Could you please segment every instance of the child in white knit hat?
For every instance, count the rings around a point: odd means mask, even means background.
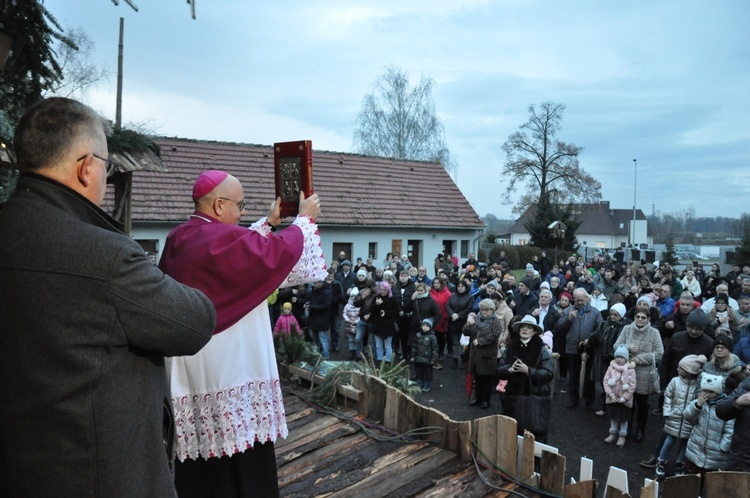
[[[675,466],[675,475],[683,475],[687,442],[693,426],[684,419],[683,412],[688,405],[697,398],[699,389],[698,376],[707,359],[704,355],[691,354],[684,357],[680,360],[678,368],[678,375],[672,378],[664,393],[663,415],[665,420],[663,431],[665,436],[656,464],[656,479],[661,480],[666,477],[666,467],[669,454],[674,444],[678,443],[678,454]]]
[[[605,401],[607,413],[610,419],[609,435],[604,441],[609,444],[616,442],[618,447],[624,446],[628,428],[628,423],[633,402],[633,396],[636,386],[635,365],[629,361],[629,352],[626,346],[622,345],[615,350],[615,358],[611,361],[603,380],[603,385],[606,397]]]

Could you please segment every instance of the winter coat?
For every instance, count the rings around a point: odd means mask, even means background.
[[[603,320],[599,311],[587,305],[582,309],[574,319],[569,319],[570,312],[576,308],[573,305],[563,310],[557,324],[557,329],[565,336],[565,354],[578,354],[578,347],[579,343],[588,339],[595,330],[600,327]]]
[[[313,288],[310,294],[310,298],[308,302],[309,306],[308,327],[312,332],[318,332],[328,330],[330,323],[330,316],[332,297],[329,283],[323,282],[321,288]]]
[[[641,330],[635,324],[626,325],[615,342],[614,348],[624,345],[629,348],[634,345],[638,346],[637,354],[631,354],[630,360],[638,358],[635,369],[636,373],[636,394],[648,394],[659,392],[659,382],[656,364],[660,361],[663,354],[663,345],[658,331],[649,325],[644,326]]]
[[[383,338],[390,337],[395,334],[395,323],[398,317],[398,304],[395,298],[387,296],[383,296],[377,295],[374,300],[371,311],[370,323],[372,324],[372,333],[377,336]],[[382,303],[378,304],[379,300]]]
[[[430,295],[438,306],[441,313],[439,320],[436,320],[433,328],[436,333],[447,333],[448,329],[448,323],[449,319],[447,315],[446,308],[447,303],[451,296],[452,295],[450,291],[447,287],[443,287],[440,291],[436,291],[433,287],[430,291]]]
[[[690,354],[703,355],[707,358],[711,357],[713,350],[713,340],[705,333],[695,339],[691,338],[685,330],[674,334],[668,342],[663,355],[661,364],[660,377],[662,389],[666,387],[668,381],[677,375],[677,368],[681,359]]]
[[[427,334],[421,331],[416,334],[416,338],[412,346],[412,356],[415,363],[424,364],[432,364],[438,360],[438,345],[437,338],[431,329]]]
[[[464,326],[463,335],[469,336],[470,341],[469,352],[468,370],[478,375],[493,375],[497,367],[497,349],[498,341],[504,325],[492,314],[489,319],[491,324],[484,329],[480,329],[477,323],[470,324],[468,323]],[[474,345],[474,340],[478,340],[478,345]]]
[[[693,401],[697,398],[699,390],[699,382],[695,379],[690,380],[683,378],[678,375],[671,380],[664,393],[663,415],[665,419],[665,424],[663,430],[666,434],[682,439],[687,439],[690,435],[692,428],[692,424],[685,419],[683,414],[689,403]]]
[[[359,308],[353,305],[353,300],[350,299],[348,303],[344,307],[342,315],[344,322],[344,329],[347,334],[354,335],[356,334],[356,325],[359,318]]]
[[[716,405],[726,399],[726,395],[722,394],[719,398],[706,402],[702,408],[697,406],[697,400],[690,402],[684,412],[685,420],[693,425],[687,446],[686,456],[695,466],[709,470],[724,470],[726,466],[727,454],[730,448],[734,426],[734,419],[726,421],[718,417],[716,413]]]
[[[721,419],[726,421],[733,420],[735,425],[735,429],[732,439],[725,470],[734,471],[750,472],[750,407],[737,407],[734,402],[740,395],[750,392],[750,378],[743,381],[731,395],[720,400],[716,405],[716,415]]]
[[[404,312],[405,317],[410,317],[412,310],[412,296],[415,290],[415,283],[408,279],[406,285],[401,285],[400,279],[393,288],[393,295],[396,299],[399,305],[399,310]]]
[[[625,325],[629,325],[629,321],[623,318],[616,322],[613,322],[609,320],[602,322],[601,326],[589,337],[589,347],[594,350],[596,359],[601,363],[608,365],[614,358],[614,345]]]
[[[457,293],[451,295],[446,305],[446,311],[448,323],[448,331],[452,333],[461,333],[464,325],[466,324],[467,318],[474,305],[474,299],[468,291],[461,294]],[[458,319],[454,321],[452,317],[454,313],[458,315]]]
[[[743,364],[747,364],[750,363],[750,337],[744,337],[738,341],[733,351],[733,354],[738,357]]]
[[[681,285],[682,283],[684,289],[688,291],[692,294],[694,298],[698,298],[701,294],[701,288],[697,278],[693,278],[693,281],[688,281],[687,276],[681,280]]]
[[[412,306],[411,329],[412,333],[418,333],[421,329],[421,323],[423,319],[428,318],[433,319],[433,323],[437,322],[441,316],[441,311],[437,304],[428,294],[427,297],[412,300]]]
[[[607,404],[614,404],[621,403],[631,409],[633,405],[633,396],[636,386],[636,376],[633,363],[627,362],[622,365],[618,365],[615,360],[612,360],[609,367],[604,375],[603,384]]]
[[[164,497],[176,496],[173,471],[173,414],[164,356],[194,355],[211,339],[215,324],[214,306],[203,293],[179,283],[155,268],[135,241],[122,233],[120,224],[78,193],[48,178],[22,173],[13,196],[0,208],[0,349],[1,393],[0,420],[2,439],[0,446],[0,488],[2,496],[117,496]]]
[[[527,347],[531,351],[530,355],[523,354],[526,348],[522,348],[522,342],[518,336],[511,340],[501,357],[500,366],[497,372],[500,379],[507,380],[506,394],[513,395],[528,395],[547,396],[551,394],[550,384],[553,379],[555,368],[551,354],[538,334],[531,337]],[[520,358],[529,368],[528,376],[531,381],[532,389],[529,393],[527,375],[519,372],[510,372],[510,368],[514,362],[516,357]]]
[[[273,331],[274,334],[288,334],[292,333],[292,325],[296,333],[301,333],[302,330],[299,324],[294,315],[290,313],[289,315],[283,314],[278,318]]]
[[[537,296],[530,290],[525,296],[517,292],[514,295],[512,300],[514,304],[513,309],[515,315],[522,317],[530,313],[539,306],[539,302]]]
[[[703,366],[701,371],[709,374],[722,376],[726,380],[729,375],[733,373],[737,373],[742,370],[743,367],[738,357],[731,353],[722,364],[718,363],[716,358],[712,355],[708,361]]]

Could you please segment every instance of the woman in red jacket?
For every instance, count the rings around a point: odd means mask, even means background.
[[[450,339],[448,335],[448,320],[446,307],[447,303],[451,296],[451,292],[448,288],[444,279],[442,276],[436,276],[433,280],[430,295],[437,304],[441,314],[440,319],[435,322],[434,329],[438,342],[438,346],[439,354],[438,361],[443,361],[443,357],[447,340],[445,339]],[[434,368],[438,370],[442,369],[442,365],[436,362]],[[448,346],[450,352],[452,349],[452,341]]]

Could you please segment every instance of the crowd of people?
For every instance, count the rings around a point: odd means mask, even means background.
[[[676,452],[674,474],[712,470],[749,470],[750,440],[733,430],[734,426],[747,428],[750,421],[750,369],[750,267],[736,267],[724,276],[716,264],[706,273],[698,263],[678,271],[667,264],[652,265],[633,261],[621,262],[599,254],[589,261],[575,256],[553,263],[544,252],[524,266],[524,276],[517,279],[504,252],[492,264],[482,267],[473,254],[461,265],[450,255],[438,255],[430,277],[425,266],[412,267],[407,256],[389,255],[381,265],[359,257],[354,266],[343,252],[331,266],[328,285],[336,288],[333,299],[325,300],[330,328],[308,336],[327,357],[326,343],[338,344],[340,334],[346,337],[350,360],[361,359],[371,341],[374,361],[401,359],[413,363],[413,379],[425,392],[431,389],[433,369],[465,370],[472,377],[470,405],[487,411],[499,397],[498,411],[518,419],[519,433],[528,428],[527,397],[551,397],[553,380],[566,386],[568,410],[586,409],[603,418],[604,443],[624,446],[627,440],[643,443],[646,425],[658,415],[663,426],[662,437],[640,464],[655,468],[655,477],[664,479],[671,452]],[[285,303],[303,324],[306,319],[306,300],[313,296],[300,287],[279,296],[277,307]],[[547,439],[546,425],[533,426],[538,441]],[[541,404],[541,420],[550,419],[550,404]]]

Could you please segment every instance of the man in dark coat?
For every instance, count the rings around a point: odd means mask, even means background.
[[[533,283],[531,279],[525,276],[518,284],[518,292],[513,297],[511,304],[515,316],[520,316],[522,317],[531,314],[534,309],[538,307],[539,301],[535,294],[532,291],[531,286]]]
[[[734,420],[734,431],[730,448],[727,458],[727,466],[722,470],[742,472],[750,472],[750,378],[746,378],[740,385],[729,397],[716,404],[716,416],[724,421]]]
[[[164,356],[195,354],[211,339],[215,324],[215,311],[205,294],[176,282],[153,265],[141,247],[121,231],[121,225],[100,209],[105,193],[109,164],[105,121],[91,109],[71,99],[51,98],[34,105],[20,120],[13,139],[22,174],[15,192],[0,211],[0,331],[0,395],[5,401],[0,406],[0,486],[4,496],[111,496],[176,497],[173,473],[173,419]]]

